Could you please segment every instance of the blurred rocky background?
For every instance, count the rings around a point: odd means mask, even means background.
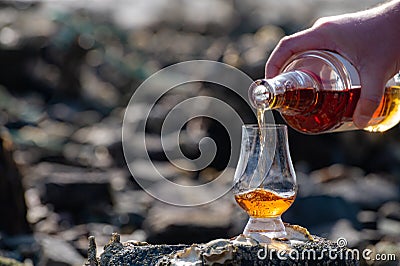
[[[165,0],[105,1],[21,1],[0,1],[0,120],[1,124],[0,177],[0,255],[30,265],[81,265],[87,255],[88,236],[95,235],[100,250],[107,242],[112,232],[120,232],[122,240],[138,240],[153,243],[198,243],[221,237],[232,237],[242,232],[248,216],[234,203],[231,193],[210,204],[194,208],[175,207],[158,201],[142,190],[132,177],[125,164],[121,142],[121,129],[125,108],[133,92],[147,77],[166,66],[187,60],[206,59],[227,63],[245,72],[253,79],[263,77],[265,61],[280,38],[310,26],[318,17],[354,11],[373,6],[382,1],[290,0],[263,0],[243,1],[235,0],[169,1]],[[361,131],[317,136],[306,136],[290,130],[290,149],[298,176],[299,194],[295,203],[283,217],[285,221],[307,227],[313,233],[334,240],[345,236],[349,247],[368,248],[380,253],[400,255],[400,131],[398,126],[383,134],[373,134]],[[153,160],[169,179],[192,184],[199,184],[212,180],[225,166],[231,143],[226,143],[226,132],[213,120],[195,119],[182,128],[183,134],[209,136],[216,139],[221,151],[209,167],[195,173],[180,170],[170,164],[156,140],[150,151]],[[228,91],[201,84],[189,91],[175,90],[163,97],[153,109],[148,121],[148,132],[157,137],[163,119],[176,102],[198,94],[219,97],[242,110],[246,123],[255,123],[255,115]],[[187,142],[185,146],[186,155],[196,158],[198,154],[198,143]],[[157,185],[146,170],[148,166],[138,157],[137,166],[142,167],[143,177]],[[226,176],[227,185],[232,180],[234,169],[228,169]],[[276,121],[283,122],[276,113]]]

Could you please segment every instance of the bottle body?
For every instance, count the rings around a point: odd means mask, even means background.
[[[280,75],[272,79],[264,80],[259,80],[253,83],[249,90],[249,97],[253,105],[258,109],[274,109],[280,112],[287,124],[298,131],[308,134],[316,134],[341,131],[353,130],[357,129],[353,122],[353,114],[359,98],[361,90],[359,75],[353,66],[341,56],[327,51],[308,51],[292,57],[284,67]],[[388,130],[400,122],[400,76],[390,80],[385,89],[385,94],[369,125],[365,130],[373,132],[382,132]]]

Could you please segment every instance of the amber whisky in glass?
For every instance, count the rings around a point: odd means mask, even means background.
[[[287,127],[284,125],[263,124],[260,128],[258,125],[243,125],[242,132],[241,151],[238,165],[236,169],[233,189],[235,200],[242,209],[246,211],[250,218],[244,230],[244,235],[251,237],[262,243],[267,243],[273,238],[285,237],[286,233],[280,216],[291,206],[295,199],[297,190],[295,173],[290,156],[287,135]]]

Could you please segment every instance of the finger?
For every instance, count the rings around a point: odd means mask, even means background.
[[[385,83],[376,78],[379,75],[372,75],[368,73],[360,73],[361,81],[361,94],[354,113],[353,118],[355,125],[359,128],[363,128],[367,127],[380,103],[383,96]]]
[[[297,53],[305,51],[314,49],[323,50],[325,49],[332,50],[331,45],[327,45],[327,43],[324,38],[319,32],[319,31],[311,28],[283,38],[278,44],[267,61],[265,68],[265,74],[266,78],[271,78],[278,75],[285,62],[292,56]]]

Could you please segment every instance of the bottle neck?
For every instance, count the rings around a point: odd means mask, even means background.
[[[316,93],[319,88],[318,82],[309,74],[303,71],[296,70],[283,73],[271,79],[261,79],[254,82],[249,89],[249,98],[252,104],[255,108],[272,109],[284,109],[290,112],[301,112],[310,107],[314,102],[316,95]]]

